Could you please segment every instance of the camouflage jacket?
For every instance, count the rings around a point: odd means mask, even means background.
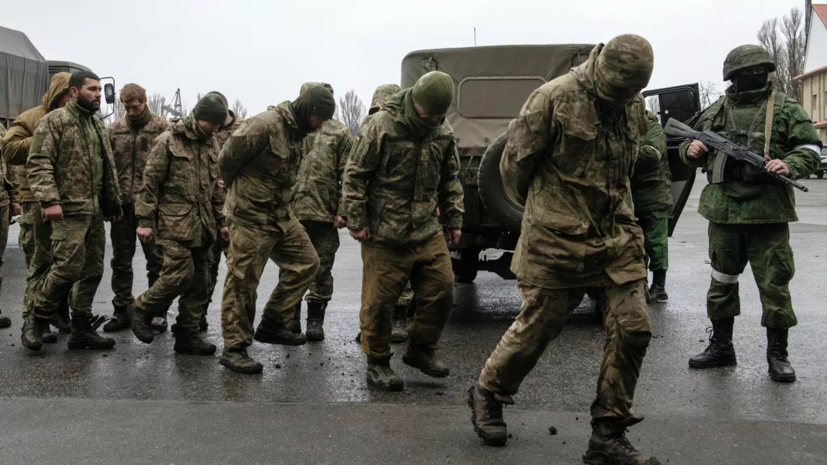
[[[70,215],[91,214],[101,210],[105,216],[121,216],[120,195],[112,152],[103,124],[94,115],[82,116],[83,109],[73,102],[69,102],[66,107],[55,110],[43,117],[36,128],[26,167],[29,184],[37,201],[45,208],[55,205],[61,205],[64,214]],[[95,158],[88,149],[89,142],[80,118],[91,118],[94,129],[98,136],[102,162],[102,191],[96,195],[94,185]]]
[[[0,189],[0,207],[8,205],[13,198],[13,189],[12,183],[9,181],[10,175],[5,158],[2,154],[2,145],[0,145],[0,182],[4,182],[4,188]],[[6,134],[6,128],[0,123],[0,141],[2,141]],[[12,197],[10,198],[11,193]]]
[[[509,124],[507,142],[501,162],[500,170],[505,188],[511,196],[525,204],[522,228],[511,269],[521,281],[549,289],[594,286],[610,286],[645,278],[643,234],[626,199],[630,192],[630,179],[638,152],[648,127],[642,97],[637,97],[620,110],[611,110],[601,103],[593,92],[594,65],[603,45],[597,45],[587,61],[567,74],[545,84],[531,94],[518,117]]]
[[[224,145],[229,138],[241,125],[245,120],[236,116],[231,110],[227,110],[233,119],[231,123],[227,126],[221,127],[218,133],[215,134],[216,141],[220,151]]]
[[[292,220],[289,209],[291,190],[296,178],[297,164],[299,157],[300,132],[289,102],[284,102],[276,106],[271,106],[264,112],[245,120],[226,142],[219,158],[220,173],[228,189],[224,213],[231,222],[267,231],[280,231]]]
[[[173,120],[171,127],[157,138],[148,157],[144,174],[144,182],[139,192],[135,207],[135,213],[139,227],[153,228],[160,244],[167,242],[179,242],[191,247],[199,247],[214,243],[218,229],[223,226],[222,203],[217,191],[218,169],[217,165],[218,149],[214,137],[203,143],[186,125],[185,120]]]
[[[648,130],[634,166],[634,173],[631,180],[631,188],[636,216],[654,211],[668,210],[673,201],[672,196],[671,175],[668,158],[666,138],[657,116],[647,111]]]
[[[699,205],[699,213],[711,222],[726,224],[749,224],[782,223],[797,221],[793,188],[759,172],[757,168],[744,163],[727,160],[723,183],[711,183],[716,154],[710,153],[697,160],[688,159],[686,153],[691,141],[685,141],[680,148],[680,155],[685,164],[692,166],[704,165],[710,182],[702,192]],[[792,179],[806,178],[819,166],[821,142],[810,118],[797,102],[776,91],[774,100],[773,127],[770,143],[770,158],[784,160],[790,169]],[[736,95],[730,86],[724,96],[703,112],[697,126],[701,130],[710,130],[740,145],[748,146],[754,153],[763,155],[765,142],[765,128],[767,105],[772,88],[771,82],[766,89]]]
[[[371,233],[371,245],[389,247],[411,246],[424,243],[443,230],[436,212],[438,206],[447,219],[447,228],[461,229],[464,210],[462,187],[458,179],[460,162],[452,129],[446,120],[433,135],[422,138],[408,128],[405,120],[403,100],[410,90],[393,96],[365,125],[351,152],[346,168],[343,193],[349,229],[355,232],[369,226]]]
[[[302,142],[301,150],[302,156],[298,172],[297,180],[292,193],[291,214],[300,221],[309,220],[333,223],[337,215],[345,217],[341,193],[341,180],[353,142],[349,128],[336,120],[330,120],[325,122],[321,129],[309,134]]]
[[[121,195],[123,204],[132,203],[136,200],[138,191],[143,184],[144,169],[151,149],[156,138],[169,127],[169,122],[162,117],[155,115],[141,128],[136,130],[131,127],[126,117],[113,123],[107,130],[113,152]]]

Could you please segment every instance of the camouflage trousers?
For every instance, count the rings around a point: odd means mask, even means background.
[[[38,244],[29,273],[35,280],[32,284],[32,305],[37,314],[51,317],[57,313],[63,297],[69,292],[69,305],[73,317],[81,315],[91,315],[94,297],[103,275],[104,268],[105,230],[102,214],[98,212],[92,215],[66,215],[62,221],[51,222],[51,258],[41,257],[38,248],[44,244]],[[46,264],[47,260],[52,263],[41,276],[37,276],[38,267]],[[37,230],[35,240],[39,240]],[[32,269],[36,274],[32,276]]]
[[[208,246],[202,247],[190,247],[174,241],[164,241],[163,246],[163,265],[158,278],[149,289],[139,296],[135,301],[135,305],[149,315],[159,316],[168,309],[174,300],[178,297],[178,315],[176,321],[179,329],[192,333],[198,333],[202,309],[207,298],[207,290],[211,257]]]
[[[409,280],[415,294],[416,310],[410,332],[411,344],[436,345],[439,341],[453,305],[454,277],[447,244],[442,234],[438,234],[425,243],[414,247],[392,248],[373,247],[367,244],[362,244],[363,276],[360,318],[361,336],[361,349],[365,354],[373,356],[385,356],[390,355],[393,309]]]
[[[4,257],[8,239],[10,212],[10,206],[7,202],[6,205],[0,206],[0,271],[5,261]],[[3,277],[2,272],[0,272],[0,288],[2,287]]]
[[[644,232],[644,246],[646,255],[645,258],[649,270],[653,272],[668,270],[668,210],[660,210],[641,214],[636,222]]]
[[[405,286],[396,303],[397,306],[403,306],[407,307],[410,306],[414,299],[414,293],[410,280],[405,285]]]
[[[623,420],[632,416],[632,406],[635,390],[641,367],[651,336],[649,321],[644,294],[645,280],[638,280],[613,287],[589,289],[606,301],[603,316],[605,335],[604,353],[597,384],[597,396],[591,407],[592,418],[614,417]],[[586,288],[556,289],[546,289],[520,282],[519,287],[522,299],[521,311],[485,364],[478,381],[485,388],[498,393],[515,394],[523,380],[532,370],[550,342],[560,334],[569,315],[581,302],[586,292]]]
[[[129,204],[123,206],[124,215],[122,220],[111,224],[110,231],[110,237],[112,245],[112,257],[111,262],[112,274],[111,283],[114,294],[113,305],[119,307],[124,307],[132,305],[135,299],[132,293],[133,285],[133,260],[136,250],[136,242],[140,242],[146,262],[148,284],[150,288],[158,278],[161,269],[163,265],[163,248],[153,242],[148,244],[138,241],[136,232],[137,222],[134,212],[134,206]]]
[[[225,349],[242,349],[252,344],[258,286],[267,261],[272,259],[281,271],[279,280],[263,310],[262,322],[267,321],[273,324],[285,324],[293,318],[295,306],[307,291],[319,268],[319,259],[307,234],[298,221],[293,221],[281,232],[266,231],[230,223],[230,244],[227,257],[227,270],[222,299],[222,326]]]
[[[340,245],[339,234],[337,229],[333,227],[333,223],[306,220],[301,222],[319,258],[320,265],[305,300],[309,302],[315,302],[325,304],[331,300],[333,293],[333,284],[332,269],[337,251]],[[279,277],[284,273],[280,270]]]
[[[207,290],[207,300],[203,309],[203,315],[206,316],[216,287],[220,264],[222,255],[226,256],[228,248],[228,243],[224,241],[219,233],[217,235],[217,239],[210,249],[211,263],[209,271],[209,280]]]
[[[709,235],[709,254],[713,270],[711,282],[707,297],[707,309],[709,318],[715,320],[740,315],[739,276],[744,271],[746,264],[750,264],[758,288],[763,310],[762,327],[786,329],[797,325],[797,319],[792,307],[789,284],[795,273],[793,253],[789,243],[789,228],[788,223],[752,225],[733,225],[710,223],[708,231]]]

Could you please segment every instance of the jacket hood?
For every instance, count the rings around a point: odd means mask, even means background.
[[[380,109],[388,112],[395,116],[404,116],[404,101],[407,93],[412,91],[411,87],[406,89],[403,89],[389,97],[381,104]]]
[[[49,112],[52,102],[69,87],[69,81],[72,74],[65,72],[61,72],[52,76],[50,87],[43,97],[42,105],[47,113]]]
[[[594,82],[594,75],[598,57],[604,46],[602,43],[593,48],[585,62],[571,70],[571,74],[575,76],[575,77],[587,91],[591,95],[597,97]]]

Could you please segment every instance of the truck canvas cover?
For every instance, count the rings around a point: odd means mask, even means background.
[[[24,33],[0,26],[0,119],[12,120],[25,111],[41,104],[43,95],[47,90],[49,82],[49,69],[46,61]]]

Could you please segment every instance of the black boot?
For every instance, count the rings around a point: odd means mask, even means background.
[[[69,334],[71,331],[71,325],[70,310],[68,302],[68,292],[61,300],[57,312],[57,317],[50,322],[58,329],[61,334]]]
[[[649,291],[649,302],[656,303],[664,302],[668,301],[668,296],[665,290],[666,271],[655,271],[653,274],[653,283]]]
[[[731,317],[718,320],[711,320],[712,324],[712,333],[710,337],[710,343],[705,351],[691,358],[689,362],[690,367],[699,369],[726,366],[733,366],[737,364],[735,351],[732,340],[734,321],[734,317]]]
[[[7,328],[11,326],[11,321],[9,317],[0,315],[0,328]]]
[[[167,331],[168,327],[168,311],[164,311],[160,316],[156,316],[151,319],[149,323],[153,331],[153,335],[159,335]]]
[[[325,337],[323,326],[326,307],[327,303],[308,301],[307,308],[307,325],[305,333],[306,339],[309,341],[322,341]]]
[[[133,306],[132,310],[133,312],[131,319],[131,325],[132,331],[136,338],[142,342],[148,344],[152,343],[154,339],[154,332],[152,326],[151,327],[152,316],[137,306]]]
[[[45,323],[41,339],[44,344],[52,344],[57,342],[57,334],[52,332],[48,324]]]
[[[592,422],[593,433],[590,439],[588,449],[583,458],[584,463],[591,465],[660,465],[659,460],[642,454],[635,449],[625,436],[626,428],[641,421],[642,417],[632,417],[625,421],[605,418]]]
[[[116,332],[125,330],[131,328],[131,310],[126,306],[114,306],[114,317],[105,324],[103,328],[103,332]]]
[[[207,321],[207,319],[206,308],[205,310],[202,314],[201,318],[199,322],[199,331],[202,332],[207,332],[209,327],[209,325]]]
[[[226,346],[220,359],[220,364],[233,372],[245,374],[258,374],[262,372],[263,368],[262,364],[249,357],[245,349],[227,349]]]
[[[115,345],[114,339],[100,336],[96,331],[96,327],[93,322],[99,326],[98,321],[102,322],[102,318],[98,319],[90,314],[81,314],[73,317],[71,324],[71,332],[68,342],[68,348],[71,350],[89,349],[94,350],[105,350],[112,349]]]
[[[469,388],[467,402],[472,411],[472,423],[477,434],[489,446],[504,446],[507,441],[507,426],[503,418],[503,405],[513,405],[514,402],[510,395],[498,394],[484,388],[477,383]]]
[[[795,372],[787,358],[788,354],[787,350],[788,342],[788,329],[767,328],[767,337],[768,341],[767,354],[767,358],[770,376],[773,381],[784,382],[792,382],[796,380]]]
[[[292,319],[286,325],[293,334],[301,334],[301,311],[302,305],[301,300],[294,306],[294,315]]]
[[[390,366],[391,355],[378,357],[367,355],[367,385],[382,391],[387,391],[392,392],[404,390],[404,383],[402,379],[396,375]]]
[[[392,321],[392,326],[391,343],[402,343],[408,340],[409,334],[407,327],[406,318],[407,320],[408,305],[395,305]]]
[[[286,324],[263,318],[259,324],[254,335],[254,339],[259,342],[271,344],[275,344],[295,346],[307,343],[306,335],[293,333]]]
[[[208,356],[213,355],[216,351],[216,346],[207,342],[202,340],[198,332],[193,332],[186,330],[180,326],[176,325],[176,329],[172,332],[175,338],[174,350],[176,353],[194,355]]]
[[[24,317],[24,322],[22,330],[21,339],[23,346],[33,351],[39,351],[42,347],[43,342],[42,338],[44,326],[49,326],[43,318],[37,318],[33,311]]]
[[[443,378],[449,376],[449,369],[442,362],[437,359],[435,351],[431,346],[419,343],[412,339],[403,358],[405,364],[418,369],[423,373],[429,376],[437,378]]]

